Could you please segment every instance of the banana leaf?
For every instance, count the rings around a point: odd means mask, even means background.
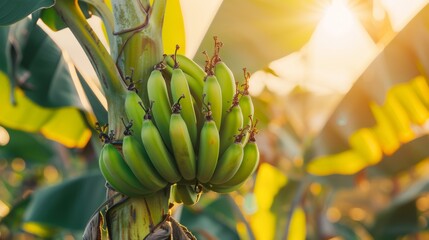
[[[305,152],[304,160],[307,171],[314,175],[324,176],[336,174],[343,175],[354,175],[369,167],[388,160],[403,145],[419,137],[421,132],[418,128],[422,128],[424,123],[429,117],[429,108],[426,91],[429,89],[426,74],[429,69],[429,63],[427,57],[429,50],[424,43],[429,37],[429,30],[425,22],[429,9],[427,5],[410,21],[408,25],[391,40],[375,59],[361,75],[339,104],[321,131],[313,140]],[[417,162],[403,160],[405,167],[413,165]],[[428,156],[429,152],[424,153],[420,150],[418,158],[422,158],[421,154]]]
[[[18,1],[0,0],[0,26],[4,25],[8,25],[16,22],[26,17],[32,13],[36,11],[44,8],[48,8],[54,5],[55,1],[53,0],[16,0]]]

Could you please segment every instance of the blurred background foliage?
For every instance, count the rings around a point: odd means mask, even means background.
[[[239,190],[227,195],[206,193],[197,205],[190,207],[175,206],[172,213],[200,239],[423,239],[428,238],[429,219],[429,150],[428,146],[429,90],[427,74],[429,70],[429,7],[426,0],[324,0],[260,1],[229,0],[222,2],[195,55],[196,62],[204,63],[203,50],[213,51],[213,36],[218,36],[224,44],[220,56],[232,69],[238,81],[243,81],[243,67],[253,73],[250,82],[261,130],[256,138],[261,151],[261,163],[255,175]],[[105,199],[104,181],[98,171],[97,159],[100,143],[92,130],[95,119],[106,123],[104,103],[93,77],[59,49],[37,23],[33,20],[25,19],[13,25],[0,28],[0,81],[0,239],[80,239],[88,221]],[[39,1],[48,5],[51,1]]]

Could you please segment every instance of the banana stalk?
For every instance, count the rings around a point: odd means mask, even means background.
[[[118,116],[125,116],[123,107],[124,101],[125,89],[119,72],[115,66],[115,62],[103,45],[100,40],[86,20],[78,4],[78,1],[72,0],[58,0],[54,6],[55,9],[72,32],[83,48],[96,72],[106,97],[109,111],[108,110],[109,128],[120,135],[117,136],[120,137],[124,129],[122,124]]]
[[[151,239],[147,237],[157,232],[161,232],[159,227],[164,225],[166,222],[166,215],[169,210],[169,204],[168,202],[170,189],[166,188],[160,191],[155,194],[143,197],[144,198],[129,198],[124,200],[123,198],[113,198],[113,201],[105,217],[107,230],[110,234],[109,239],[119,239],[123,240],[128,239]]]
[[[117,51],[112,51],[112,56],[115,60],[115,63],[123,79],[125,79],[133,73],[133,80],[137,90],[145,105],[149,106],[149,101],[147,93],[147,80],[155,64],[159,63],[162,59],[163,50],[162,45],[162,27],[157,25],[163,17],[166,0],[156,0],[150,9],[146,1],[132,0],[112,0],[112,7],[115,19],[120,20],[115,22],[114,40]]]

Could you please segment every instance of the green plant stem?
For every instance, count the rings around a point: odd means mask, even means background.
[[[167,188],[145,197],[137,198],[126,198],[126,199],[118,197],[113,199],[112,206],[108,211],[106,215],[106,223],[110,239],[124,240],[133,239],[143,239],[154,231],[159,224],[162,223],[169,212],[169,186]]]
[[[161,29],[163,24],[164,17],[167,0],[154,0],[154,2],[152,8],[150,12],[150,20],[149,18],[150,26],[151,24],[154,28],[158,28]]]
[[[295,211],[297,207],[299,207],[302,200],[304,196],[307,191],[308,187],[311,183],[312,180],[311,180],[309,175],[306,175],[301,181],[299,185],[299,187],[292,201],[287,217],[287,221],[284,234],[281,239],[287,239],[289,235],[291,222],[293,217],[294,211]]]
[[[124,77],[133,75],[132,78],[135,84],[137,90],[145,105],[148,106],[149,102],[147,91],[147,80],[154,66],[162,60],[163,56],[162,33],[162,24],[166,7],[165,0],[155,0],[151,8],[147,1],[137,0],[112,0],[115,19],[115,41],[119,50],[112,55],[121,74]]]
[[[86,227],[83,236],[84,240],[100,239],[101,240],[109,240],[113,239],[117,240],[144,239],[149,235],[154,239],[159,239],[154,236],[166,235],[165,229],[171,229],[170,225],[166,220],[172,220],[166,218],[170,216],[169,207],[169,202],[170,188],[169,186],[164,189],[144,197],[130,198],[114,191],[109,188],[107,192],[107,200],[99,207],[91,218]]]
[[[248,236],[247,236],[249,240],[254,240],[256,239],[251,229],[251,227],[248,221],[243,215],[243,214],[240,209],[240,208],[232,197],[229,194],[228,199],[233,209],[234,213],[234,215],[245,225],[247,232]]]
[[[95,10],[95,14],[99,16],[102,20],[106,29],[106,34],[107,34],[111,52],[116,50],[117,51],[113,43],[114,22],[114,18],[112,13],[104,1],[96,0],[81,0],[79,1],[85,2],[91,5],[92,5]]]
[[[138,62],[143,48],[142,42],[137,35],[137,33],[141,32],[147,23],[146,20],[148,16],[145,9],[143,9],[139,0],[112,0],[111,2],[113,10],[113,14],[116,21],[114,23],[114,37],[112,40],[116,46],[117,51],[111,51],[118,69],[122,76],[131,76],[131,72],[133,72],[133,80],[140,79]]]
[[[99,39],[85,18],[76,0],[57,0],[57,1],[54,7],[77,39],[89,58],[96,72],[99,79],[108,103],[108,109],[109,129],[114,131],[116,134],[116,138],[121,139],[122,137],[124,128],[120,120],[120,117],[125,115],[123,109],[125,94],[125,89],[119,73],[112,58]]]
[[[150,5],[149,0],[140,0],[140,1],[142,5],[145,9],[149,9],[150,7]]]

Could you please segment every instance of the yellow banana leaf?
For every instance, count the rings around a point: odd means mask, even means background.
[[[12,104],[9,97],[11,96],[9,78],[2,72],[0,72],[0,101],[2,105],[0,109],[0,125],[29,132],[39,132],[49,139],[56,141],[70,148],[81,148],[86,145],[90,138],[91,132],[86,124],[85,115],[78,109],[73,107],[51,108],[42,107],[36,104],[26,97],[23,91],[18,88],[13,89],[16,101],[16,105]]]
[[[294,210],[289,228],[289,232],[287,238],[289,240],[305,240],[306,238],[306,218],[305,211],[300,207],[299,207]]]
[[[180,4],[180,1],[167,1],[167,5],[165,15],[163,30],[163,44],[164,52],[168,54],[174,53],[176,45],[177,44],[180,46],[179,53],[183,54],[185,53],[186,45],[185,29],[183,17]]]
[[[332,154],[327,156],[323,156],[315,158],[314,160],[307,165],[307,171],[314,175],[322,176],[334,174],[353,174],[365,168],[368,164],[366,161],[360,154],[353,150],[348,150],[336,154]]]
[[[349,148],[339,152],[315,157],[307,166],[307,171],[312,174],[321,176],[335,174],[342,174],[349,175],[354,174],[369,166],[377,164],[386,156],[392,155],[400,147],[402,143],[406,143],[414,139],[417,136],[411,128],[412,124],[422,125],[429,119],[428,110],[421,96],[429,95],[427,80],[423,76],[419,76],[405,83],[396,84],[387,92],[385,103],[381,106],[374,102],[368,104],[376,123],[371,127],[360,127],[350,134],[348,140]],[[419,86],[419,94],[414,86]]]
[[[275,213],[271,212],[270,209],[272,205],[274,197],[278,192],[280,188],[286,184],[287,180],[286,176],[274,167],[268,164],[264,163],[259,168],[256,180],[254,193],[256,198],[257,206],[257,211],[251,216],[250,223],[252,229],[254,233],[256,239],[262,239],[260,240],[269,239],[273,239],[275,235],[276,218]]]
[[[279,216],[279,212],[273,209],[274,202],[277,197],[284,192],[284,187],[288,184],[294,184],[293,181],[288,181],[287,177],[278,168],[266,163],[260,165],[256,179],[254,190],[254,194],[256,199],[257,211],[251,216],[249,221],[256,240],[269,240],[278,238],[280,234],[285,233],[287,229],[275,229],[280,226],[281,227],[284,216]],[[290,210],[293,211],[289,226],[287,239],[298,240],[304,240],[306,236],[306,218],[304,210],[300,207]],[[284,200],[285,196],[279,197]],[[283,202],[282,202],[282,204],[288,204]],[[289,199],[292,200],[293,196]],[[291,191],[291,197],[293,194]]]
[[[429,81],[427,74],[429,67],[426,57],[429,51],[424,44],[429,35],[429,29],[426,23],[426,17],[429,12],[429,5],[427,5],[392,39],[361,75],[334,112],[319,135],[314,139],[314,143],[307,150],[309,154],[305,157],[306,169],[310,174],[323,176],[335,174],[352,175],[370,166],[380,165],[382,161],[386,160],[405,144],[411,142],[423,134],[422,130],[429,119]]]

